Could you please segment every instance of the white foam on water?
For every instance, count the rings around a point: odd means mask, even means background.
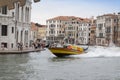
[[[75,55],[72,56],[76,57],[120,57],[120,47],[114,47],[116,46],[112,47],[104,47],[100,46],[96,46],[94,47],[90,47],[86,53],[85,54]]]

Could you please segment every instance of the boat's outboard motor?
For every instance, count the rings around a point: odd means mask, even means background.
[[[87,49],[88,51],[89,46],[87,48],[83,48],[85,52]]]

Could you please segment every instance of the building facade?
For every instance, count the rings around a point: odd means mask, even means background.
[[[1,31],[0,36],[0,49],[5,48],[8,50],[16,49],[17,47],[17,43],[23,42],[21,43],[23,43],[23,47],[28,46],[29,46],[30,40],[30,28],[31,22],[30,24],[31,14],[31,7],[32,1],[30,0],[16,0],[18,1],[14,0],[1,0],[0,3],[0,33]],[[36,2],[39,0],[34,1]]]
[[[52,42],[61,43],[64,39],[65,35],[64,37],[65,34],[64,29],[65,31],[65,27],[64,23],[66,22],[66,18],[62,16],[60,16],[50,19],[49,18],[46,22],[47,29],[46,30],[46,36],[47,42]]]
[[[90,30],[90,45],[96,45],[96,26],[95,25],[91,25]]]
[[[118,30],[117,28],[118,32],[118,36],[117,40],[118,42],[118,46],[120,46],[120,11],[118,14]]]
[[[38,28],[38,39],[41,40],[46,40],[46,25],[39,25]]]
[[[110,46],[110,45],[113,46],[113,45],[118,43],[117,39],[118,37],[118,31],[117,30],[118,26],[117,15],[115,14],[104,14],[106,15],[98,16],[97,19],[96,25],[97,23],[96,32],[96,43],[97,45]]]
[[[47,20],[47,40],[50,40],[54,42],[62,42],[70,44],[84,44],[84,45],[89,43],[90,29],[91,20],[86,18],[82,18],[73,16],[60,16]]]
[[[87,19],[87,20],[84,19],[80,24],[79,29],[78,27],[79,31],[78,34],[79,44],[85,45],[89,43],[90,41],[90,30],[91,24],[90,20]]]
[[[35,42],[38,38],[38,26],[35,24],[37,23],[31,22],[30,35],[30,44],[31,46],[33,42]]]
[[[78,20],[78,17],[70,16],[60,16],[47,20],[47,40],[52,40],[50,41],[57,42],[62,43],[62,42],[66,43],[73,44],[76,42],[77,38],[78,23],[77,18]]]
[[[69,17],[67,22],[66,20],[65,27],[65,43],[72,44],[77,44],[78,40],[77,42],[78,38],[78,30],[79,22],[79,18],[78,17],[70,16]]]

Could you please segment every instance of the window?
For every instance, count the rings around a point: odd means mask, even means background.
[[[13,42],[11,45],[11,48],[13,48]]]
[[[114,26],[114,32],[117,32],[118,30],[117,26]]]
[[[52,28],[56,26],[54,24],[50,24],[52,25],[50,25],[48,26]]]
[[[106,33],[110,33],[111,31],[111,27],[107,27],[106,30],[107,28]]]
[[[56,21],[53,21],[54,24]]]
[[[49,21],[49,23],[52,23],[52,21]]]
[[[2,42],[1,45],[3,45],[4,48],[7,48],[7,43]]]
[[[60,24],[60,29],[62,27]]]
[[[2,25],[1,32],[2,37],[3,36],[7,36],[7,25]]]
[[[97,43],[101,43],[101,39],[99,39],[98,38]]]
[[[98,24],[99,31],[100,30],[102,30],[103,24]]]
[[[17,8],[17,18],[19,21],[19,11],[20,5],[18,3]],[[27,21],[27,20],[26,19],[26,21]]]
[[[52,29],[51,30],[51,34],[54,34],[55,31]]]
[[[103,38],[103,33],[99,33],[99,37],[102,38]]]
[[[95,33],[95,31],[93,30],[91,30],[91,33]]]
[[[12,12],[12,17],[14,17],[14,12]]]
[[[114,22],[117,22],[117,19],[114,19]]]
[[[2,9],[2,14],[7,14],[7,6],[3,6]]]
[[[71,27],[68,27],[68,30],[73,30],[73,29],[72,25]]]
[[[67,24],[67,22],[64,23]]]
[[[89,35],[90,37],[90,32]]]
[[[12,27],[12,33],[14,33],[14,27]]]
[[[0,14],[1,12],[1,6],[0,8]]]

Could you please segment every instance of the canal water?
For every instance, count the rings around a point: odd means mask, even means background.
[[[91,47],[85,54],[79,55],[71,56],[64,58],[59,58],[55,57],[47,48],[45,51],[37,52],[26,54],[16,54],[0,55],[0,80],[120,80],[120,48],[116,47],[107,48],[103,47]]]

